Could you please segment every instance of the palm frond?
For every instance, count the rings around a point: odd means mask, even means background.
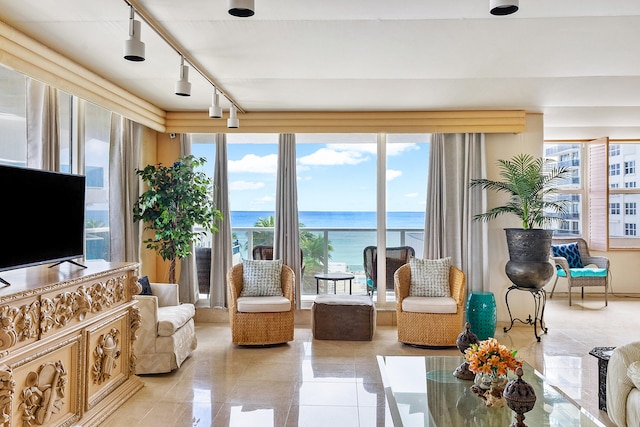
[[[541,158],[535,158],[529,154],[524,153],[507,160],[503,159],[498,160],[499,173],[503,180],[497,181],[483,178],[472,180],[470,186],[493,191],[510,194],[509,200],[505,205],[496,207],[482,214],[474,215],[475,220],[489,221],[503,214],[512,214],[520,218],[524,229],[545,226],[557,221],[562,221],[561,215],[566,214],[566,201],[553,200],[558,185],[562,184],[569,174],[571,169],[564,167],[549,167],[548,162]],[[549,216],[547,211],[557,215]]]

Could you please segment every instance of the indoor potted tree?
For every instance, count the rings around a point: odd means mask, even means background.
[[[552,240],[553,230],[542,228],[550,225],[555,221],[562,221],[562,214],[566,213],[566,202],[553,197],[559,184],[569,176],[570,169],[562,166],[547,167],[544,158],[535,158],[528,154],[519,154],[508,160],[497,160],[503,182],[486,179],[473,179],[470,186],[506,193],[510,196],[506,204],[492,208],[488,211],[474,216],[475,220],[489,221],[503,214],[513,214],[521,220],[522,228],[505,228],[510,259],[505,268],[506,274],[516,286],[528,288],[540,288],[553,276],[553,266],[548,261]]]
[[[191,243],[204,233],[218,231],[216,222],[222,219],[220,211],[216,209],[211,194],[212,181],[204,173],[194,170],[206,162],[206,158],[197,158],[190,155],[181,158],[170,166],[165,166],[161,163],[147,166],[140,170],[136,168],[136,173],[149,188],[138,199],[133,209],[134,221],[143,221],[145,230],[150,228],[155,233],[153,237],[143,241],[147,248],[156,250],[163,260],[170,260],[169,283],[176,283],[176,259],[182,259],[191,254]],[[195,225],[202,226],[202,231],[193,230]]]

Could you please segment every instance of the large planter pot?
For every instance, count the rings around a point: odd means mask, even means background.
[[[505,267],[505,271],[510,280],[518,287],[538,289],[542,288],[554,274],[554,267],[549,261],[549,257],[552,241],[553,230],[531,229],[528,230],[509,228],[505,229],[510,259]]]

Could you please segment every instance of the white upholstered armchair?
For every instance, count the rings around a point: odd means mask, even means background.
[[[178,298],[178,284],[161,284],[151,283],[151,295],[136,295],[137,305],[140,310],[141,324],[136,333],[137,338],[134,342],[134,353],[137,358],[136,365],[136,374],[145,374],[164,373],[180,367],[183,362],[196,348],[197,344],[194,321],[195,309],[194,305],[186,303],[180,304]]]

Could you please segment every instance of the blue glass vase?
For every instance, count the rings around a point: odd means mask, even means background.
[[[471,326],[470,331],[477,335],[479,340],[485,340],[490,337],[494,337],[497,321],[496,303],[493,292],[479,291],[473,291],[469,293],[467,304],[467,321]]]

